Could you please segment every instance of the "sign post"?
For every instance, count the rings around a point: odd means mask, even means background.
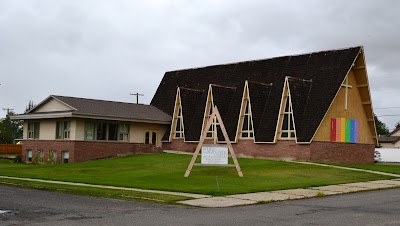
[[[216,166],[229,166],[228,161],[228,151],[232,158],[235,166],[238,173],[239,177],[243,177],[243,174],[241,170],[235,154],[231,143],[228,136],[224,125],[222,120],[216,105],[209,119],[206,124],[205,128],[201,135],[200,140],[196,148],[191,161],[185,173],[184,177],[188,177],[192,169],[195,164],[196,159],[201,149],[202,153],[201,165]],[[223,135],[226,142],[226,146],[224,145],[203,145],[205,139],[208,131],[214,119],[218,121]]]

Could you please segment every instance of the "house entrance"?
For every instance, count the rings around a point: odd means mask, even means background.
[[[157,145],[157,131],[153,130],[148,130],[146,131],[145,132],[145,142],[143,143],[147,144],[150,144]]]

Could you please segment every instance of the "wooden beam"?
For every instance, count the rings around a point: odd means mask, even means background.
[[[372,118],[368,118],[367,121],[374,121],[374,119]]]
[[[366,67],[364,65],[358,65],[360,66],[355,66],[352,68],[356,70],[360,69],[364,69]]]
[[[368,87],[368,84],[361,84],[356,86],[359,88],[366,87]]]
[[[362,105],[371,105],[371,101],[364,101],[366,102],[362,102]]]

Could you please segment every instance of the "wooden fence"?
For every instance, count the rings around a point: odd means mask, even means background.
[[[4,155],[8,155],[21,154],[22,152],[22,145],[8,144],[0,144],[0,154]]]

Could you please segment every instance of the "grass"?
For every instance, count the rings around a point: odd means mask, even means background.
[[[37,182],[25,181],[10,179],[0,179],[0,184],[19,187],[23,187],[32,188],[40,190],[59,192],[80,195],[94,196],[98,197],[119,199],[131,201],[137,201],[154,203],[171,204],[177,204],[178,200],[179,201],[187,200],[191,198],[186,197],[171,195],[152,193],[132,191],[109,189],[103,188],[85,187],[69,185],[65,185],[53,184]]]
[[[376,165],[368,164],[340,164],[340,166],[344,166],[353,168],[364,169],[370,170],[383,172],[396,174],[400,174],[400,165],[392,165],[374,164]]]
[[[307,165],[289,162],[255,159],[240,158],[239,162],[244,174],[244,178],[239,178],[234,167],[210,167],[194,166],[188,179],[183,177],[191,158],[189,155],[164,154],[151,154],[135,155],[118,158],[70,164],[46,165],[16,164],[6,160],[0,160],[0,175],[8,176],[34,178],[117,186],[170,191],[206,194],[218,196],[234,194],[309,187],[345,183],[386,179],[394,178],[389,176],[366,173],[313,165]],[[216,176],[218,176],[219,192],[216,182]]]

